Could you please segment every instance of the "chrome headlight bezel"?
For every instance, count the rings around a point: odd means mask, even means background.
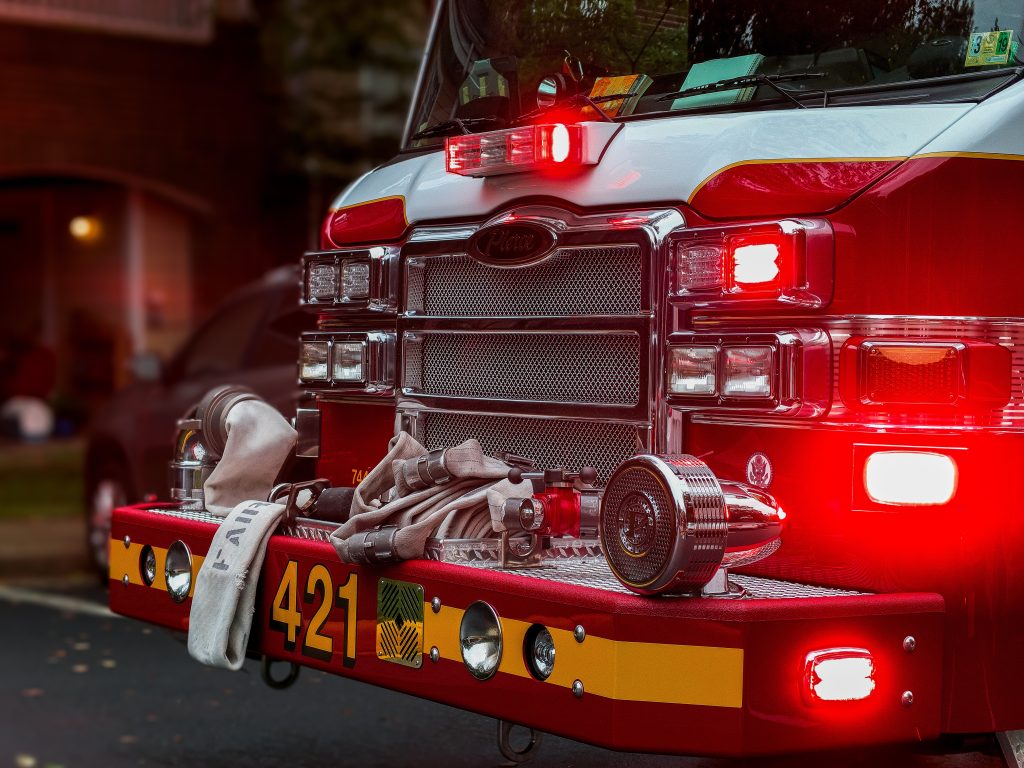
[[[300,350],[305,350],[309,344],[325,350],[326,376],[316,378],[304,377],[301,358],[299,364],[299,383],[309,389],[325,392],[357,392],[367,394],[386,396],[392,395],[395,390],[396,352],[396,334],[392,332],[364,332],[335,333],[320,331],[303,333],[300,340]],[[355,350],[361,355],[361,374],[358,378],[341,376],[336,365],[343,354],[350,353]]]
[[[300,304],[304,306],[344,310],[392,313],[396,311],[399,261],[399,248],[392,246],[375,246],[366,248],[307,253],[302,260],[302,272]],[[328,291],[328,295],[315,295],[311,287],[316,273],[333,272],[333,291]],[[358,288],[352,288],[353,278],[346,289],[346,273],[364,270],[366,275],[358,280]]]
[[[797,418],[818,418],[827,411],[832,399],[832,345],[828,334],[819,329],[805,328],[773,332],[761,330],[720,332],[700,331],[674,333],[669,337],[665,360],[664,387],[669,404],[672,408],[694,412],[701,417],[707,414],[752,415]],[[770,358],[767,391],[762,393],[740,391],[730,384],[730,356],[753,350],[767,354]],[[715,383],[701,391],[687,391],[679,387],[673,376],[676,370],[675,359],[687,351],[716,349],[716,358],[708,369],[713,372]]]

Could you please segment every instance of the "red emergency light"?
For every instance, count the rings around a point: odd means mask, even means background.
[[[1011,352],[1000,345],[972,340],[869,338],[853,337],[844,344],[840,360],[840,388],[843,401],[850,407],[865,409],[907,410],[964,409],[982,410],[1002,407],[1010,400],[1011,374]]]
[[[526,126],[509,129],[447,138],[445,147],[446,169],[449,173],[477,177],[529,171],[579,167],[584,161],[584,132],[582,126],[562,123]]]
[[[873,503],[892,506],[941,506],[949,503],[957,493],[959,474],[957,463],[951,456],[939,452],[902,450],[898,451],[878,451],[868,456],[864,465],[864,485],[867,496]]]
[[[875,664],[871,653],[864,648],[829,648],[808,653],[805,659],[803,692],[805,700],[811,704],[819,702],[846,702],[863,700],[869,697],[875,690]]]
[[[821,307],[830,299],[832,291],[833,242],[831,229],[826,222],[785,220],[759,224],[682,230],[674,243],[674,277],[673,294],[677,299],[694,306],[723,306],[741,302],[780,303],[806,307]]]

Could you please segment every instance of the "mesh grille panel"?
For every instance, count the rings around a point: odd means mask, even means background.
[[[490,416],[444,412],[426,413],[420,421],[419,440],[429,449],[450,447],[471,438],[479,440],[485,452],[491,454],[506,452],[532,459],[541,467],[551,468],[560,466],[575,470],[587,465],[596,467],[601,482],[606,481],[618,464],[636,452],[637,427],[633,425],[602,422],[539,419],[509,416]]]
[[[581,334],[501,333],[468,333],[452,334],[434,333],[406,345],[404,386],[429,395],[510,400],[621,405],[632,406],[639,402],[640,362],[640,337],[634,333]]]
[[[410,260],[407,281],[407,310],[432,317],[514,317],[608,315],[635,315],[642,311],[642,259],[640,246],[626,245],[563,248],[536,265],[514,269],[500,269],[481,264],[464,253]]]

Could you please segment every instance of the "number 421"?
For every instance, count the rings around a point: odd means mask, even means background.
[[[315,564],[309,572],[302,595],[306,604],[319,603],[303,634],[303,617],[298,605],[299,585],[298,562],[290,559],[285,567],[273,601],[269,623],[270,629],[285,633],[284,645],[287,650],[294,650],[302,634],[301,654],[328,663],[334,656],[334,638],[321,632],[330,615],[335,606],[344,612],[343,663],[345,667],[354,667],[356,658],[356,628],[358,576],[354,571],[347,574],[345,582],[338,587],[336,594],[330,571],[322,564]]]

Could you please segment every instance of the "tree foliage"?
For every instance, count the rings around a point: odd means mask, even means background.
[[[285,120],[289,138],[290,163],[309,174],[344,179],[394,153],[398,146],[398,129],[405,115],[428,24],[429,7],[425,0],[388,0],[384,2],[357,2],[353,0],[270,0],[263,10],[264,46],[268,60],[284,86]]]

